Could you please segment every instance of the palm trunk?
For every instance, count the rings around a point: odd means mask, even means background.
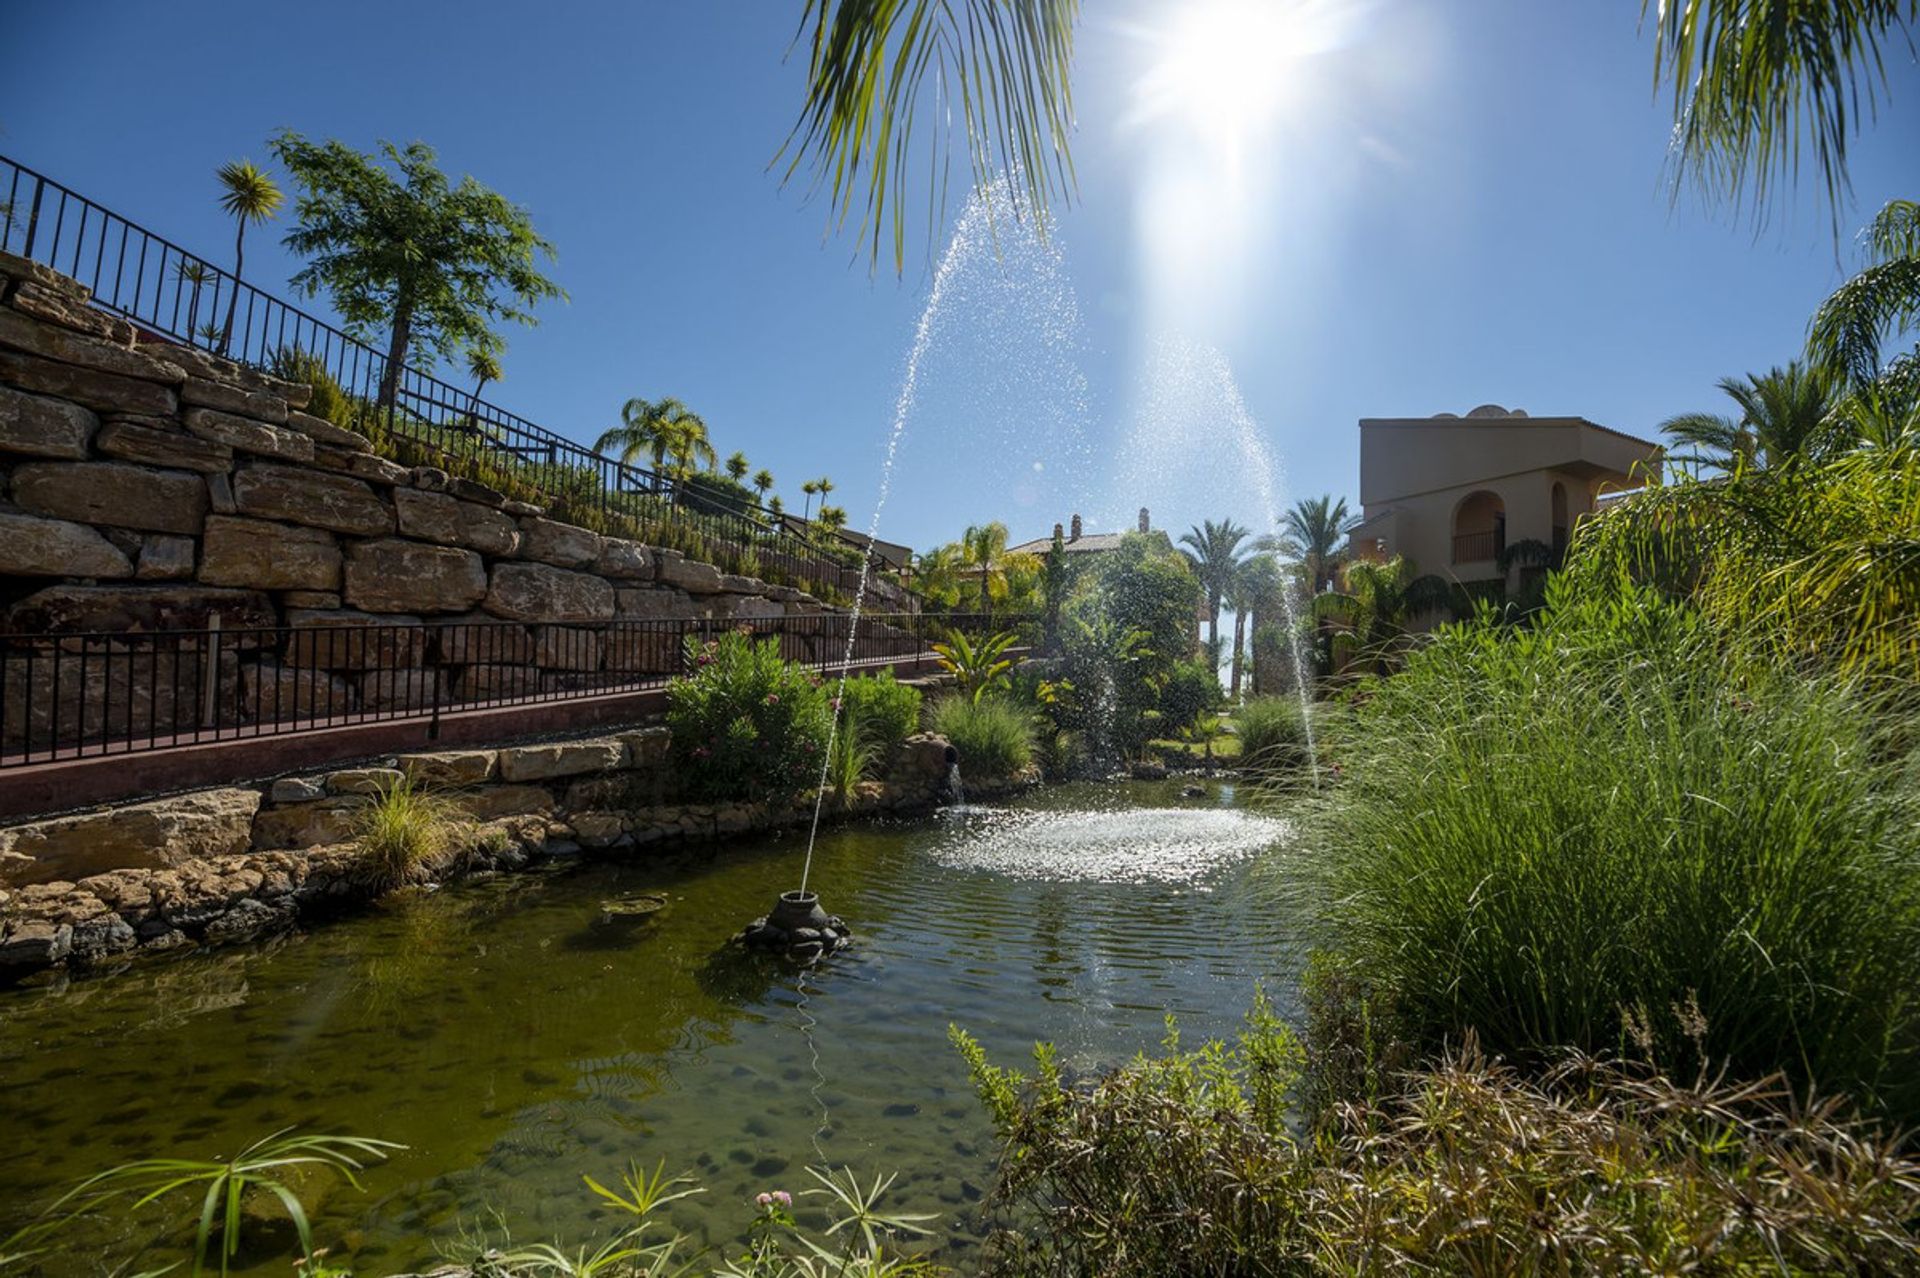
[[[219,352],[224,356],[229,349],[235,318],[244,257],[244,232],[247,220],[243,217],[238,220],[236,239],[236,257],[232,289],[220,339]]]
[[[379,407],[392,411],[396,401],[398,385],[410,339],[412,303],[403,293],[397,304],[390,337],[390,341],[379,391]]]
[[[468,424],[470,428],[477,428],[480,398],[481,393],[488,379],[484,377],[477,378],[475,387],[472,393],[472,401],[468,418]]]
[[[1217,659],[1218,647],[1218,629],[1221,600],[1217,596],[1209,598],[1208,643],[1208,647]]]
[[[981,612],[983,616],[990,615],[991,608],[990,601],[990,562],[982,562],[981,567]]]
[[[1231,663],[1230,696],[1236,701],[1239,697],[1241,688],[1242,658],[1246,627],[1246,611],[1236,610],[1234,645]]]

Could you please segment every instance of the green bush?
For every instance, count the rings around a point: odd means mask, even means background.
[[[457,844],[472,824],[457,807],[403,779],[382,790],[358,816],[356,835],[362,881],[378,892],[429,880],[453,858]]]
[[[1240,766],[1248,771],[1270,774],[1295,771],[1305,767],[1309,761],[1303,710],[1296,698],[1275,696],[1252,699],[1243,704],[1233,715],[1234,731],[1240,742]]]
[[[1113,1278],[1173,1275],[1533,1275],[1901,1273],[1920,1263],[1920,1161],[1835,1110],[1799,1111],[1776,1092],[1718,1084],[1678,1085],[1644,1068],[1566,1057],[1538,1081],[1465,1050],[1420,1072],[1395,1074],[1391,1092],[1337,1107],[1303,1130],[1298,1123],[1299,1085],[1314,1044],[1301,1045],[1268,1007],[1258,1003],[1238,1041],[1183,1051],[1171,1029],[1164,1056],[1143,1056],[1092,1085],[1067,1077],[1050,1045],[1038,1047],[1033,1078],[992,1065],[974,1040],[952,1031],[1004,1146],[991,1205],[1005,1212],[982,1271],[990,1275],[1098,1274]]]
[[[963,773],[979,777],[1005,778],[1026,768],[1033,761],[1033,719],[1026,709],[1005,700],[990,698],[975,702],[955,694],[934,704],[931,729],[947,739],[958,753]]]
[[[756,642],[742,631],[702,643],[690,637],[687,650],[688,674],[672,681],[668,690],[668,722],[673,734],[673,746],[688,795],[699,800],[782,800],[816,784],[829,730],[829,700],[817,677],[800,665],[780,659],[777,640]]]
[[[1218,673],[1208,660],[1197,659],[1178,662],[1172,667],[1165,685],[1160,692],[1159,708],[1162,716],[1160,727],[1164,733],[1177,732],[1194,724],[1203,716],[1219,707],[1223,699]]]
[[[1357,707],[1333,749],[1344,777],[1333,798],[1308,816],[1301,871],[1316,884],[1326,943],[1396,1006],[1410,1040],[1429,1050],[1471,1028],[1491,1050],[1524,1061],[1565,1046],[1598,1053],[1627,1048],[1675,1070],[1707,1065],[1753,1079],[1782,1069],[1797,1084],[1845,1090],[1915,1118],[1920,1036],[1920,793],[1890,736],[1901,729],[1873,715],[1846,687],[1731,662],[1696,613],[1646,592],[1580,597],[1558,582],[1533,628],[1515,630],[1485,619],[1445,630]]]
[[[918,689],[898,682],[892,671],[888,670],[876,675],[846,679],[841,695],[842,717],[856,717],[882,758],[888,757],[903,739],[919,730],[923,695]]]

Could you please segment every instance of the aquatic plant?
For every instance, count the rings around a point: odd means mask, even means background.
[[[677,761],[688,792],[702,801],[787,799],[815,783],[830,724],[828,697],[817,676],[799,664],[781,659],[778,640],[755,641],[749,634],[735,631],[704,643],[690,636],[687,647],[688,673],[669,684],[667,717]]]
[[[468,824],[454,805],[428,792],[404,777],[381,789],[357,819],[356,843],[360,851],[360,872],[365,882],[379,892],[428,880],[445,865]]]
[[[1747,1079],[1783,1071],[1800,1088],[1842,1089],[1910,1119],[1920,1114],[1920,1006],[1911,979],[1920,966],[1920,799],[1908,761],[1912,724],[1877,716],[1852,685],[1734,661],[1699,614],[1641,589],[1596,596],[1556,581],[1535,624],[1516,630],[1488,617],[1445,630],[1358,704],[1332,747],[1344,770],[1337,793],[1304,813],[1298,874],[1310,886],[1324,944],[1350,959],[1360,977],[1390,995],[1405,1034],[1427,1052],[1474,1029],[1489,1049],[1521,1062],[1545,1060],[1562,1047],[1641,1052],[1672,1068],[1719,1067]]]
[[[1345,1100],[1299,1128],[1299,1087],[1312,1053],[1261,999],[1237,1039],[1184,1050],[1172,1023],[1161,1055],[1144,1055],[1091,1084],[1069,1077],[1049,1044],[1036,1046],[1033,1075],[995,1065],[964,1031],[950,1030],[1003,1144],[999,1180],[988,1202],[1002,1214],[984,1272],[995,1275],[1342,1274],[1468,1273],[1498,1278],[1547,1273],[1898,1273],[1920,1264],[1920,1162],[1846,1112],[1838,1099],[1804,1107],[1779,1082],[1679,1084],[1644,1066],[1566,1054],[1540,1077],[1488,1060],[1471,1042],[1423,1070],[1396,1074],[1385,1095]]]
[[[1034,726],[1030,713],[1018,705],[998,699],[972,700],[956,694],[936,703],[932,712],[932,730],[947,739],[960,756],[961,767],[968,775],[1003,778],[1022,771],[1032,763]]]

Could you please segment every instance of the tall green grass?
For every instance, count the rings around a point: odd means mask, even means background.
[[[359,816],[357,834],[362,880],[375,891],[386,891],[430,879],[452,859],[462,838],[469,834],[471,825],[453,804],[416,786],[411,780],[401,779],[383,789]]]
[[[1291,772],[1305,768],[1309,760],[1303,710],[1296,699],[1285,697],[1263,697],[1248,700],[1233,714],[1233,729],[1240,742],[1240,767],[1256,773],[1267,774]]]
[[[1723,1065],[1748,1078],[1776,1071],[1919,1117],[1920,811],[1911,769],[1888,744],[1900,730],[1843,685],[1730,663],[1696,614],[1646,593],[1575,596],[1557,587],[1535,628],[1514,631],[1484,620],[1445,631],[1357,709],[1336,746],[1346,780],[1308,816],[1298,871],[1315,887],[1324,941],[1391,1000],[1414,1042],[1432,1049],[1471,1027],[1492,1051],[1528,1059],[1561,1047],[1646,1054],[1670,1070]]]
[[[959,754],[962,773],[978,777],[1005,778],[1028,767],[1033,760],[1033,721],[1029,712],[1017,704],[991,697],[975,702],[962,695],[952,695],[935,704],[932,714],[932,730],[947,739]]]

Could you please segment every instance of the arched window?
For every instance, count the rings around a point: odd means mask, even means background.
[[[1464,499],[1456,509],[1453,522],[1452,563],[1459,564],[1495,561],[1505,549],[1505,529],[1506,519],[1503,501],[1498,494],[1484,490],[1474,492]]]

